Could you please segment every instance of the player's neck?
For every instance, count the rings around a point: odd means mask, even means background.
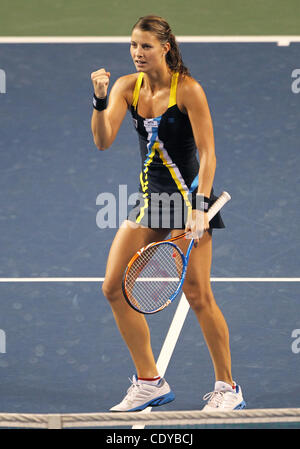
[[[148,72],[150,73],[145,73],[144,77],[145,79],[145,87],[150,91],[153,96],[160,90],[165,88],[169,88],[170,86],[172,74],[168,68],[167,67],[160,70],[154,71]]]

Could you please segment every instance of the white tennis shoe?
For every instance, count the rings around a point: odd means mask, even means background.
[[[158,385],[153,385],[138,383],[137,377],[134,375],[131,381],[132,384],[128,390],[126,395],[122,402],[111,408],[110,411],[115,412],[128,412],[139,411],[143,410],[149,406],[153,407],[165,404],[170,402],[174,400],[175,396],[167,382],[162,378]]]
[[[234,382],[234,387],[232,388],[227,384],[223,382],[217,381],[215,385],[215,390],[203,396],[203,400],[208,400],[208,403],[204,406],[203,410],[208,411],[223,411],[236,410],[245,408],[246,404],[243,398],[241,387]]]

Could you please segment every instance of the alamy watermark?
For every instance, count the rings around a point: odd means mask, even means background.
[[[294,69],[291,74],[291,77],[295,79],[294,80],[291,85],[291,89],[294,94],[296,94],[300,93],[300,69]]]
[[[291,338],[293,338],[294,339],[291,345],[291,349],[294,354],[296,354],[300,353],[300,329],[295,329],[292,331]]]
[[[198,194],[193,196],[192,193],[185,194],[185,200],[180,192],[174,192],[170,194],[165,192],[161,193],[149,193],[138,192],[128,195],[127,185],[119,185],[118,193],[118,197],[110,192],[104,192],[99,194],[96,199],[96,205],[101,206],[96,216],[96,224],[100,229],[121,227],[125,220],[134,227],[139,224],[147,227],[156,228],[163,228],[182,229],[187,219],[190,209],[187,204],[193,205],[198,209],[204,206],[204,195]],[[198,219],[204,220],[201,213]]]
[[[6,353],[6,334],[4,330],[0,329],[0,353]]]
[[[0,94],[5,94],[6,92],[6,74],[4,70],[2,69],[0,69]]]

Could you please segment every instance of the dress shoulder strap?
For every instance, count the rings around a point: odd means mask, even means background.
[[[178,79],[179,73],[177,72],[178,73],[173,73],[171,83],[170,93],[169,102],[168,109],[176,104],[176,98]]]
[[[140,90],[144,74],[143,72],[140,72],[137,78],[133,93],[133,97],[132,106],[136,109],[138,101]]]

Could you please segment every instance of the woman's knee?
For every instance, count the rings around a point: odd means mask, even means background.
[[[102,291],[104,295],[109,302],[113,302],[120,298],[121,293],[122,295],[122,291],[121,284],[119,287],[119,284],[110,280],[105,279],[102,285]]]
[[[195,283],[190,283],[185,286],[184,291],[186,297],[191,307],[195,311],[200,311],[204,309],[204,308],[208,308],[212,306],[215,302],[214,296],[209,283],[207,286],[197,282]]]

